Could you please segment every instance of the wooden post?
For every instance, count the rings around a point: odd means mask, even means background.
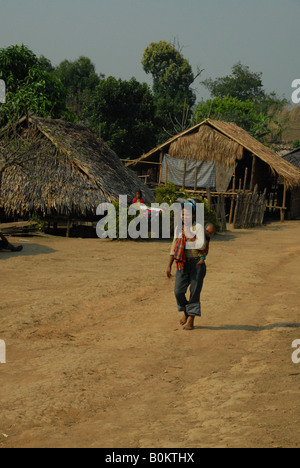
[[[231,203],[230,211],[229,220],[229,224],[232,224],[233,213],[234,203],[234,193],[232,194]]]
[[[237,198],[236,203],[234,216],[233,221],[233,226],[235,229],[237,221],[238,217],[239,208],[240,202],[240,195],[238,195]]]
[[[185,187],[185,183],[186,171],[187,163],[185,160],[184,164],[184,168],[183,179],[182,189],[186,188]]]
[[[232,224],[233,217],[234,203],[234,198],[235,186],[236,174],[236,170],[234,170],[233,180],[232,185],[232,192],[231,205],[230,209],[229,224]]]
[[[162,184],[161,183],[162,175],[162,169],[163,155],[163,151],[161,151],[160,154],[160,165],[159,176],[158,185]]]
[[[254,182],[254,176],[256,160],[256,156],[254,154],[253,157],[251,173],[250,190],[251,191],[253,190]]]
[[[282,208],[280,210],[280,216],[281,222],[284,222],[285,215],[286,201],[286,192],[287,190],[286,181],[284,181],[284,188],[283,197]]]
[[[67,221],[67,226],[66,237],[69,238],[70,234],[71,223],[71,219],[69,217]]]
[[[166,163],[165,170],[165,185],[167,185],[168,177],[168,166]]]
[[[208,206],[211,211],[212,204],[212,202],[211,195],[210,186],[208,184],[206,191],[207,189],[207,194]]]
[[[265,209],[266,203],[266,199],[267,189],[265,188],[262,196],[261,197],[261,207],[260,220],[259,224],[261,225],[263,224]]]
[[[244,180],[243,190],[245,193],[246,189],[246,185],[248,172],[248,168],[246,167],[245,171]]]
[[[245,195],[245,210],[243,214],[244,214],[242,225],[242,227],[247,228],[249,225],[248,215],[250,206],[251,205],[252,195],[251,193],[247,193],[249,194]]]
[[[198,166],[196,166],[195,170],[195,174],[194,187],[195,192],[197,189],[197,182],[198,170]]]

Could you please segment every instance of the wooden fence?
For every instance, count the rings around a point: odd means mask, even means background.
[[[207,199],[208,205],[211,209],[215,211],[218,222],[222,231],[226,231],[228,223],[234,228],[249,228],[262,225],[267,205],[267,199],[266,190],[261,194],[259,195],[257,185],[252,192],[241,190],[234,192],[225,192],[223,193],[211,191],[210,187],[208,186],[205,191],[192,191],[186,190],[186,192],[196,197],[199,195]]]
[[[262,225],[266,208],[266,189],[263,194],[258,194],[255,188],[254,192],[246,193],[239,193],[236,198],[235,202],[235,206],[233,220],[233,226],[235,229],[242,228],[248,228]]]

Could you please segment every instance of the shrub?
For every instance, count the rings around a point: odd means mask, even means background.
[[[186,193],[184,190],[177,187],[172,183],[168,183],[167,185],[157,187],[156,192],[156,203],[162,204],[163,203],[167,203],[171,205],[176,202],[177,198],[187,199],[191,198],[191,195]],[[209,222],[213,223],[218,231],[220,226],[217,219],[215,211],[211,210],[208,205],[207,200],[202,197],[192,197],[200,203],[204,203],[204,210],[205,224]]]

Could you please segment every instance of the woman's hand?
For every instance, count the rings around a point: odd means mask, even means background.
[[[171,276],[171,268],[173,268],[169,265],[167,269],[166,274],[168,278],[171,278],[172,274]]]
[[[196,264],[199,265],[204,264],[205,263],[204,259],[202,259]]]

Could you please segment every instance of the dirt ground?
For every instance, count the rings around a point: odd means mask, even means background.
[[[270,447],[297,447],[300,443],[300,365],[292,362],[292,342],[300,337],[299,294],[300,264],[300,221],[276,223],[252,230],[229,231],[214,238],[207,261],[207,273],[202,296],[203,317],[196,320],[196,330],[184,331],[180,325],[173,292],[175,281],[164,276],[169,256],[169,242],[120,242],[95,239],[68,239],[48,236],[27,238],[22,253],[0,252],[1,297],[0,308],[0,338],[7,343],[7,364],[0,364],[0,447],[74,447],[133,448]]]

